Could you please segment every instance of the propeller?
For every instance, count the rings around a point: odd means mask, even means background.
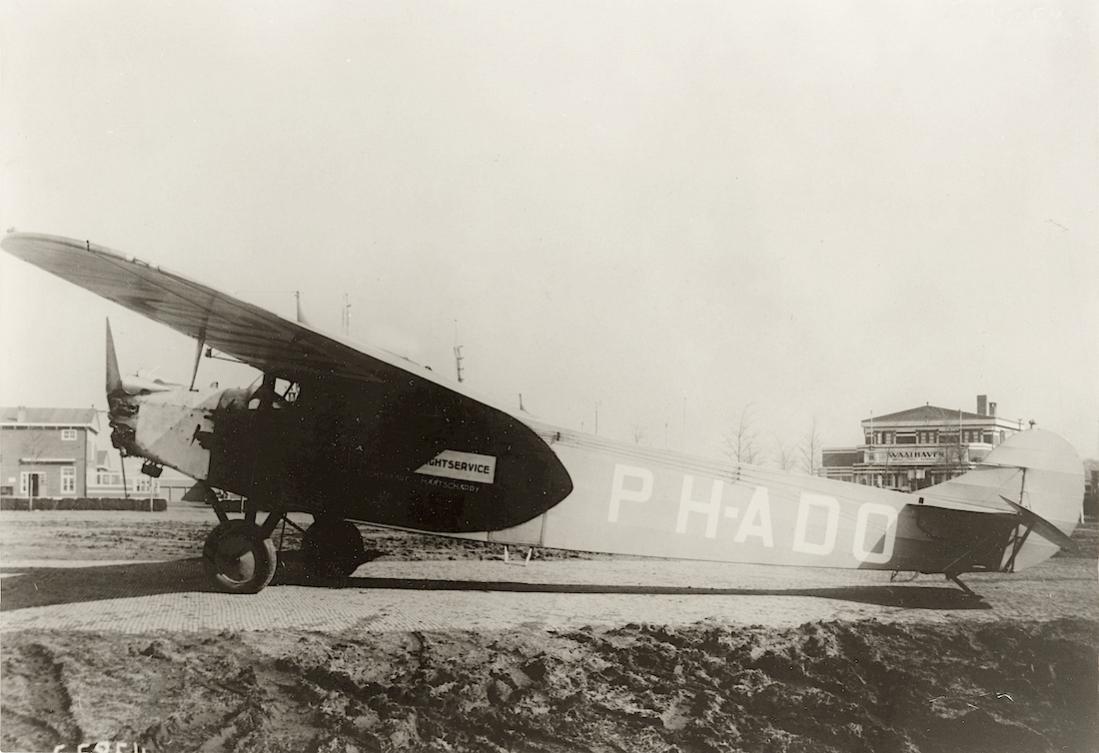
[[[106,393],[109,401],[112,396],[124,391],[124,387],[119,368],[109,318],[106,319]]]
[[[108,414],[109,420],[113,418],[113,413],[117,400],[126,394],[119,368],[109,318],[106,319],[106,375],[105,384],[108,407]],[[125,466],[125,454],[122,446],[119,442],[116,446],[119,453],[123,487],[123,496],[128,499],[128,485]]]

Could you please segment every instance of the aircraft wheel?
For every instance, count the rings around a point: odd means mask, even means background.
[[[320,519],[308,528],[302,538],[302,553],[304,561],[311,573],[326,578],[348,578],[367,558],[361,533],[352,522],[340,519]]]
[[[278,559],[273,541],[264,535],[258,525],[239,519],[233,519],[220,524],[211,531],[205,542],[203,553],[204,568],[211,584],[220,590],[232,593],[257,593],[270,583],[275,573]]]

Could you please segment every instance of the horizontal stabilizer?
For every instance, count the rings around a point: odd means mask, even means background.
[[[1049,541],[1065,549],[1075,550],[1075,544],[1070,537],[1060,530],[1054,524],[1030,510],[1002,495],[998,495],[1022,518],[1024,524]]]

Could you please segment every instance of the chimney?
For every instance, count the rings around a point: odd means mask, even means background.
[[[995,418],[996,414],[997,402],[991,402],[987,405],[989,405],[989,410],[988,415]]]
[[[987,395],[977,395],[977,411],[978,415],[984,416],[988,415],[987,402]]]
[[[25,406],[19,406],[17,409],[17,415],[16,420],[20,423],[25,423],[27,420],[27,412]]]

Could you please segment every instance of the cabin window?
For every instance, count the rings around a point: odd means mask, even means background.
[[[283,379],[276,379],[275,391],[281,398],[284,403],[292,403],[296,401],[300,393],[300,386],[297,382],[293,382]]]
[[[273,397],[272,406],[277,409],[296,402],[300,395],[300,387],[299,383],[280,378],[276,378],[274,385],[274,395],[266,394]],[[255,410],[259,408],[261,398],[264,394],[262,377],[259,377],[248,389],[249,398],[247,405],[248,409]]]
[[[61,437],[62,441],[77,441],[77,433],[76,429],[67,428],[61,430]]]

